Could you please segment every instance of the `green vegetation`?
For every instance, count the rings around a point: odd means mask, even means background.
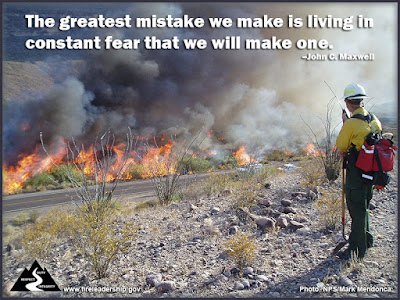
[[[237,162],[235,158],[231,153],[230,155],[226,155],[222,158],[214,158],[214,156],[211,160],[212,168],[221,169],[223,170],[232,169],[238,166]]]
[[[50,172],[51,176],[55,179],[54,180],[60,184],[64,182],[69,182],[69,180],[66,174],[69,174],[72,178],[78,182],[82,182],[82,177],[80,173],[73,166],[69,165],[60,165],[59,168],[53,168]]]
[[[134,180],[139,180],[144,178],[145,176],[145,171],[143,166],[141,165],[134,165],[129,169],[128,173],[130,178]]]
[[[184,174],[189,173],[204,173],[208,171],[212,167],[212,163],[210,161],[203,158],[195,157],[186,157],[181,161],[182,166],[181,168]]]
[[[54,185],[55,181],[54,177],[52,175],[41,173],[37,174],[35,176],[28,180],[27,185],[29,185],[36,188],[36,189],[39,187],[45,187],[49,185]]]
[[[59,168],[53,168],[46,173],[38,173],[28,180],[25,186],[20,192],[31,192],[40,191],[51,190],[59,188],[72,187],[72,185],[70,181],[66,175],[66,173],[70,174],[72,178],[78,182],[82,182],[82,176],[73,166],[69,165],[60,165]]]

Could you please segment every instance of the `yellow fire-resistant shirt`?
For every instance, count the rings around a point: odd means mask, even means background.
[[[380,122],[375,115],[371,124],[361,119],[351,118],[345,121],[336,141],[336,145],[339,151],[343,152],[347,152],[351,146],[351,143],[355,145],[357,150],[360,151],[361,147],[364,143],[367,136],[372,130],[371,125],[372,125],[377,132],[382,132],[381,122]],[[368,115],[368,111],[361,107],[354,111],[353,115],[357,114]]]

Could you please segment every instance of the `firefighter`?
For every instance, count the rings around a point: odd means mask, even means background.
[[[342,116],[343,122],[343,126],[337,138],[336,145],[343,159],[347,164],[346,168],[347,172],[345,181],[346,203],[352,220],[351,227],[351,232],[349,238],[349,247],[338,256],[347,259],[350,257],[352,252],[360,258],[364,258],[367,248],[373,247],[373,237],[370,231],[369,220],[369,207],[373,194],[373,185],[362,180],[361,174],[361,170],[355,166],[358,154],[368,134],[373,130],[371,126],[378,132],[382,132],[382,127],[380,122],[375,116],[370,125],[369,123],[363,120],[355,118],[348,119],[347,115],[344,111]],[[363,100],[369,98],[366,94],[365,90],[360,84],[352,83],[345,88],[343,98],[347,108],[350,112],[352,116],[358,114],[367,116],[368,112],[364,107]]]

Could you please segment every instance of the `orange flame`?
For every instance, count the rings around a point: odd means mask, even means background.
[[[144,178],[150,178],[154,176],[162,176],[176,173],[176,168],[174,163],[171,163],[170,159],[175,159],[170,157],[171,149],[175,144],[170,140],[163,146],[158,148],[154,147],[155,148],[149,148],[145,154],[144,154],[141,162],[144,170]]]
[[[247,154],[245,146],[240,146],[239,150],[233,153],[234,156],[236,160],[240,166],[248,164],[254,162],[254,159],[251,158],[249,154]]]
[[[51,157],[47,157],[43,159],[38,153],[39,146],[37,146],[32,154],[23,156],[25,155],[22,154],[17,157],[21,158],[15,166],[8,166],[6,163],[3,168],[4,179],[3,182],[3,189],[5,193],[13,193],[17,190],[22,188],[30,178],[36,174],[50,169],[53,166],[52,159],[56,165],[61,162],[64,155],[64,150],[65,150],[63,146],[59,147],[57,151]]]
[[[64,163],[75,163],[80,166],[86,176],[93,178],[96,173],[96,157],[101,160],[101,153],[97,151],[94,144],[87,148],[83,148],[75,158],[73,162],[67,160],[67,149],[63,140],[63,146],[49,156],[47,156],[43,153],[39,154],[39,149],[38,145],[31,155],[19,155],[19,160],[15,166],[3,165],[3,172],[4,176],[3,185],[3,191],[8,194],[12,193],[24,187],[29,179],[40,172],[50,172],[53,167],[51,160],[58,165]],[[130,167],[134,165],[138,165],[142,166],[142,178],[150,178],[154,176],[162,176],[176,173],[176,154],[172,153],[172,149],[175,144],[171,139],[166,144],[160,147],[150,146],[142,156],[140,161],[135,161],[136,152],[132,151],[131,155],[127,160],[123,170],[118,173],[124,161],[126,145],[123,143],[118,144],[112,148],[112,164],[105,178],[106,182],[111,182],[117,179],[125,180],[129,180],[133,178],[132,173],[128,172]],[[217,154],[215,151],[202,150],[205,158]],[[188,150],[188,154],[195,158],[199,153],[194,153]],[[161,141],[165,140],[165,136],[161,136]],[[139,136],[138,140],[147,139]],[[74,159],[69,156],[69,160]],[[103,180],[101,177],[97,180]]]
[[[321,150],[316,148],[314,144],[308,143],[305,150],[307,155],[310,156],[325,156],[325,153]]]

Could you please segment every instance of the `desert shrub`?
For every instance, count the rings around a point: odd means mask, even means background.
[[[204,220],[203,229],[203,233],[211,236],[218,235],[220,231],[219,230],[215,225],[212,219],[211,218],[207,218],[205,219]]]
[[[281,150],[273,150],[272,152],[266,155],[265,159],[268,161],[285,161],[293,157],[293,154],[287,153]]]
[[[54,177],[52,175],[41,173],[35,175],[27,181],[27,185],[30,185],[36,188],[42,187],[40,188],[42,189],[48,185],[49,185],[53,184],[54,186],[55,181]]]
[[[275,173],[276,168],[268,166],[265,166],[261,169],[256,170],[252,169],[242,171],[238,171],[237,181],[233,182],[231,186],[233,191],[234,199],[233,204],[235,208],[241,207],[245,207],[250,208],[257,204],[257,192],[265,188],[265,185],[270,177]]]
[[[59,188],[59,185],[57,185],[57,186],[53,184],[50,184],[46,186],[46,189],[49,190],[54,190]]]
[[[315,158],[314,159],[300,163],[300,169],[298,169],[299,174],[300,173],[302,180],[302,184],[303,186],[308,188],[312,188],[312,189],[326,181],[326,179],[323,168],[322,167]]]
[[[339,177],[342,165],[342,162],[340,154],[336,147],[333,148],[326,151],[326,155],[322,157],[321,158],[325,173],[325,175],[329,182],[333,182],[334,181]]]
[[[81,175],[75,167],[71,165],[61,165],[57,167],[59,168],[53,168],[50,173],[53,178],[60,184],[64,182],[70,182],[70,180],[67,176],[71,176],[72,179],[78,181],[76,182],[80,182],[82,181],[82,177]]]
[[[39,217],[40,215],[39,210],[38,212],[35,208],[35,210],[32,210],[29,214],[29,220],[33,223],[35,223]]]
[[[74,242],[78,249],[87,260],[91,263],[92,269],[98,278],[102,278],[106,276],[109,266],[116,257],[119,252],[127,252],[137,231],[132,221],[124,226],[119,227],[116,219],[112,217],[114,209],[107,210],[105,214],[96,214],[92,211],[101,210],[104,208],[96,207],[102,205],[97,203],[91,207],[83,206],[80,210],[79,216],[80,222],[74,223],[72,229],[74,237]]]
[[[263,187],[264,187],[268,180],[275,174],[276,174],[277,169],[275,167],[269,166],[264,166],[259,170],[257,170],[254,174],[252,178],[252,181],[256,184],[260,185]]]
[[[258,190],[255,184],[251,181],[238,181],[234,186],[233,191],[234,199],[233,206],[237,208],[238,207],[245,207],[250,208],[255,205],[257,204],[256,191]]]
[[[182,199],[190,201],[198,201],[203,194],[204,196],[204,190],[202,184],[197,181],[190,181],[186,180],[181,182],[177,189],[177,193],[180,197]]]
[[[143,166],[141,165],[134,165],[130,167],[129,172],[129,177],[131,177],[133,179],[141,179],[145,177],[145,171]]]
[[[363,265],[362,263],[363,259],[358,257],[358,250],[354,251],[351,251],[349,260],[344,264],[347,268],[347,271],[350,273],[361,273],[363,269]]]
[[[303,119],[311,134],[309,136],[311,140],[316,147],[316,149],[319,153],[316,157],[318,161],[321,165],[324,171],[325,178],[330,182],[334,181],[339,177],[341,165],[341,158],[340,154],[335,145],[336,135],[336,129],[338,125],[334,125],[332,114],[333,114],[334,108],[336,101],[333,100],[337,97],[336,96],[327,103],[327,108],[326,112],[325,119],[320,118],[325,130],[325,136],[322,141],[318,140],[316,133],[312,127]]]
[[[36,188],[31,185],[27,185],[23,187],[23,191],[26,192],[35,192],[36,190]]]
[[[4,226],[3,229],[3,245],[7,245],[9,243],[13,243],[13,244],[17,241],[19,242],[21,239],[23,234],[23,230],[18,226],[13,226],[9,224]]]
[[[157,206],[159,204],[157,200],[151,199],[152,200],[148,200],[137,203],[136,204],[134,208],[135,211],[141,211],[149,208],[153,208]]]
[[[238,231],[235,235],[226,242],[225,246],[225,250],[227,254],[231,256],[237,266],[241,269],[246,266],[251,265],[254,261],[256,257],[258,250],[258,245],[255,239],[250,237],[252,236],[248,233],[245,233]]]
[[[320,218],[321,225],[324,230],[335,230],[340,223],[341,213],[341,194],[336,191],[324,189],[320,191],[320,195],[319,199],[313,204],[318,210]]]
[[[232,155],[226,155],[225,157],[221,158],[212,158],[212,164],[217,167],[221,169],[231,169],[237,167],[237,162],[234,156]]]
[[[223,175],[211,174],[208,178],[203,181],[202,182],[202,188],[205,193],[207,197],[220,193],[228,187],[232,180],[230,176],[228,175]]]
[[[115,210],[115,206],[105,209],[103,204],[99,203],[95,203],[89,206],[85,204],[78,208],[72,211],[65,211],[58,208],[52,210],[38,219],[35,224],[27,228],[22,241],[22,245],[29,254],[35,257],[44,258],[48,257],[52,248],[62,241],[69,240],[74,247],[90,264],[94,273],[99,278],[105,277],[107,273],[108,268],[119,252],[128,250],[135,234],[136,230],[132,222],[119,227],[117,220],[114,216]]]
[[[29,222],[30,219],[28,214],[26,213],[20,213],[12,219],[10,221],[11,224],[15,226],[21,226]]]
[[[47,191],[47,190],[46,186],[42,185],[40,185],[37,187],[37,191]]]
[[[250,168],[240,167],[241,168],[237,168],[235,172],[235,179],[240,180],[252,180],[250,179],[254,176],[255,172],[254,168]]]
[[[184,174],[191,173],[202,173],[206,172],[210,169],[212,165],[210,161],[199,157],[185,157],[182,161],[181,163],[182,165],[181,169]]]
[[[35,223],[29,227],[27,229],[22,240],[22,245],[29,254],[35,257],[44,258],[49,255],[51,248],[58,244],[58,238],[65,236],[69,236],[71,225],[76,220],[73,220],[73,215],[56,207],[37,219]]]

